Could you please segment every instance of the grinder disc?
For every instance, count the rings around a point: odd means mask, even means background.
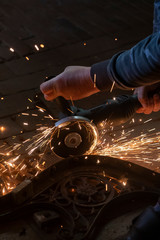
[[[72,156],[87,154],[91,153],[95,147],[97,143],[98,137],[98,132],[95,125],[88,120],[87,118],[76,116],[70,116],[72,117],[67,117],[55,123],[55,128],[51,137],[50,146],[53,152],[57,155],[63,158],[67,157]]]

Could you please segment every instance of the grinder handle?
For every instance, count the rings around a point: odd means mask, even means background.
[[[114,100],[112,99],[108,100],[107,104],[106,104],[103,106],[102,107],[103,111],[101,112],[100,108],[100,116],[102,116],[101,121],[103,121],[105,116],[105,118],[110,125],[112,123],[114,126],[122,124],[130,120],[134,115],[138,109],[142,106],[138,99],[137,95],[121,95]],[[94,120],[97,122],[99,122],[100,118],[98,118]],[[103,114],[105,111],[104,118],[101,114]],[[96,110],[95,108],[96,112],[98,109]]]
[[[111,124],[111,122],[114,126],[119,125],[126,122],[133,117],[133,116],[136,112],[141,106],[141,104],[138,99],[137,95],[122,95],[118,97],[115,100],[111,99],[108,100],[107,103],[101,105],[88,110],[83,110],[77,111],[76,115],[85,117],[91,120],[93,120],[94,123],[97,124],[105,120],[108,124]]]
[[[60,110],[62,116],[60,116],[61,118],[69,116],[72,116],[73,114],[72,110],[71,110],[69,102],[64,98],[64,97],[60,96],[56,98],[56,102]]]
[[[73,115],[69,102],[70,101],[67,101],[64,97],[60,96],[55,99],[55,100],[57,104],[60,111],[60,116],[58,117],[62,118],[66,117],[71,116]],[[45,81],[45,82],[53,78],[54,78],[54,76],[50,76],[46,78]]]

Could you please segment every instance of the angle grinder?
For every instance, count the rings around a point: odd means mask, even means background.
[[[70,106],[68,101],[62,97],[58,97],[56,100],[60,110],[60,120],[55,123],[55,128],[53,132],[51,137],[50,146],[53,152],[57,155],[63,158],[71,156],[81,155],[86,154],[90,154],[96,146],[98,141],[98,132],[97,125],[103,121],[109,125],[116,126],[126,122],[131,119],[136,111],[141,105],[136,95],[128,96],[124,95],[119,97],[115,100],[111,99],[106,103],[91,109],[81,109],[74,106]]]
[[[90,154],[97,145],[98,137],[98,133],[97,126],[100,122],[104,121],[109,125],[115,126],[126,122],[133,117],[137,109],[141,107],[141,105],[136,95],[123,95],[114,99],[110,99],[105,103],[101,105],[91,109],[87,109],[78,108],[74,106],[70,106],[69,102],[61,96],[56,98],[56,102],[60,111],[59,121],[55,122],[55,127],[51,136],[50,146],[52,151],[58,156],[63,158],[71,156],[81,155],[86,154]]]

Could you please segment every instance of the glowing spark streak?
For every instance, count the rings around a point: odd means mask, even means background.
[[[21,113],[21,115],[28,116],[30,114],[28,113]]]
[[[30,155],[38,148],[36,147],[32,148],[28,153],[28,155]]]
[[[115,84],[115,80],[112,84],[110,91],[111,92],[112,92]]]
[[[39,51],[39,47],[36,45],[34,45],[37,51]]]
[[[73,114],[75,113],[70,109],[68,107],[67,110],[71,112]]]
[[[18,156],[12,159],[12,162],[14,162],[18,160],[20,156],[19,154]]]
[[[96,74],[94,74],[94,88],[96,88]]]
[[[71,101],[73,107],[74,105],[74,103],[72,97],[70,95],[70,99]]]
[[[148,130],[150,132],[155,130],[155,128]]]
[[[36,105],[37,108],[42,112],[46,111],[47,110],[43,108]]]
[[[151,121],[153,119],[149,119],[144,122],[145,123],[147,123]]]
[[[78,121],[78,126],[81,131],[82,129],[82,128],[79,122]]]
[[[28,142],[32,139],[30,138],[28,139],[27,139],[24,141],[22,142],[24,143]]]
[[[15,169],[18,169],[19,168],[22,163],[23,165],[24,160],[21,161],[23,162],[21,162],[17,165]]]
[[[40,47],[43,48],[44,48],[44,44],[40,44]]]
[[[16,51],[12,48],[8,49],[12,52]]]
[[[20,169],[20,171],[24,170],[27,166],[24,164]]]

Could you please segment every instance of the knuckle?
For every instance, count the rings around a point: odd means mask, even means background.
[[[72,66],[68,66],[63,70],[65,71],[69,70],[73,67]]]

